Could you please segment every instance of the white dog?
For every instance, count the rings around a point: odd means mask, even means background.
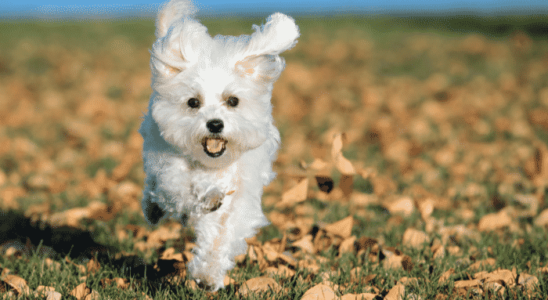
[[[143,153],[146,183],[142,205],[148,223],[155,224],[162,218],[174,218],[194,226],[197,237],[195,255],[189,266],[190,276],[213,291],[222,288],[224,276],[234,265],[234,256],[245,253],[247,246],[245,239],[254,236],[258,229],[268,223],[261,209],[262,190],[275,176],[272,167],[280,141],[280,134],[273,124],[271,98],[273,84],[285,67],[285,62],[278,54],[295,46],[299,31],[293,19],[281,13],[271,15],[264,26],[253,26],[255,32],[249,36],[243,35],[238,37],[218,35],[212,38],[205,27],[192,17],[196,11],[189,1],[173,0],[161,7],[157,20],[156,40],[151,51],[152,86],[153,92],[146,115],[139,131],[144,139]]]

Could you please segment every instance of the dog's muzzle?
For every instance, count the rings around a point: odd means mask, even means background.
[[[207,137],[202,140],[202,145],[205,153],[209,156],[214,158],[220,156],[225,152],[226,148],[227,140],[219,137]]]

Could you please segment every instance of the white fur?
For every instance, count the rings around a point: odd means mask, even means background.
[[[254,25],[255,32],[250,36],[210,36],[205,27],[193,18],[196,10],[188,0],[172,0],[163,6],[158,15],[156,37],[151,52],[152,85],[153,91],[147,113],[139,131],[144,139],[143,153],[146,182],[142,206],[148,222],[157,223],[160,218],[182,219],[195,227],[197,246],[194,250],[195,256],[188,266],[191,276],[214,291],[223,287],[224,276],[234,265],[234,257],[245,252],[247,245],[244,239],[254,236],[257,230],[268,223],[261,209],[262,188],[275,177],[272,167],[280,141],[279,133],[273,124],[271,98],[273,84],[285,66],[284,60],[277,55],[294,46],[300,33],[293,19],[280,13],[272,14],[262,27]],[[209,157],[201,144],[204,137],[212,136],[206,124],[211,119],[222,119],[224,127],[220,134],[213,134],[227,140],[226,150],[220,157]],[[221,195],[222,205],[213,212],[210,205],[214,195]],[[201,104],[200,108],[190,108],[187,102],[190,98],[198,98]],[[225,101],[231,96],[238,97],[239,105],[230,108]]]

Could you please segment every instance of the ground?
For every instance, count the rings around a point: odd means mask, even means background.
[[[275,166],[278,176],[265,190],[263,206],[271,223],[249,242],[248,254],[238,257],[237,267],[226,276],[227,288],[212,294],[202,290],[186,276],[185,266],[191,257],[193,232],[169,221],[157,227],[147,226],[139,206],[144,178],[141,156],[142,139],[137,131],[150,95],[149,49],[154,39],[153,20],[77,21],[0,21],[0,288],[0,294],[7,298],[25,294],[27,299],[92,299],[98,296],[113,299],[397,299],[453,299],[478,298],[545,299],[548,295],[548,204],[546,200],[548,177],[548,46],[546,18],[464,18],[403,18],[344,16],[325,18],[307,16],[295,18],[303,33],[296,47],[284,55],[287,65],[273,92],[274,117],[282,135],[282,146]],[[204,19],[212,34],[251,34],[252,19]]]

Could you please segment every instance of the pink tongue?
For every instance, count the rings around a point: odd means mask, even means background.
[[[221,151],[224,145],[225,141],[222,139],[208,138],[206,141],[206,145],[208,152],[213,153],[217,153]]]

